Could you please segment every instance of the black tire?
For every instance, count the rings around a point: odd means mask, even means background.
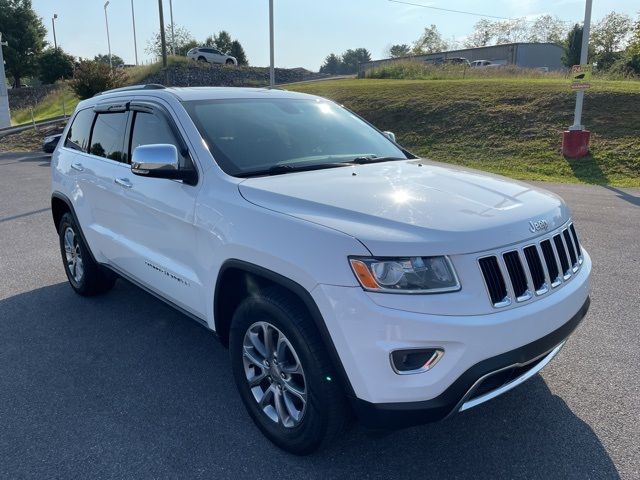
[[[207,63],[207,61],[205,57],[203,56],[199,56],[197,60],[199,61],[197,62],[202,62]]]
[[[103,268],[95,262],[82,236],[73,216],[69,213],[65,213],[62,217],[58,228],[60,248],[65,272],[72,287],[77,293],[83,296],[91,296],[100,294],[109,290],[113,287],[117,277],[109,271]],[[71,256],[76,258],[76,262],[71,264],[68,258],[66,243],[73,245]],[[81,275],[77,274],[81,269]],[[69,241],[72,236],[73,240]],[[80,263],[77,260],[79,257]]]
[[[264,291],[259,295],[246,298],[234,312],[230,332],[229,347],[234,378],[242,400],[248,412],[256,424],[266,437],[279,447],[291,453],[302,455],[311,453],[332,440],[343,430],[348,419],[348,411],[345,398],[317,329],[300,301],[286,291],[278,288],[272,288]],[[306,405],[300,421],[296,425],[286,427],[283,423],[270,418],[259,405],[249,385],[245,371],[244,348],[245,334],[254,324],[267,321],[283,334],[293,347],[303,369],[306,394]]]
[[[225,65],[235,65],[234,61],[230,59],[227,59],[225,63],[227,64]]]

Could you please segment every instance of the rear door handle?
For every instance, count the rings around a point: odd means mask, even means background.
[[[84,170],[84,169],[81,163],[73,163],[72,165],[71,163],[71,168],[75,170],[80,171],[80,172]]]
[[[133,186],[131,182],[128,179],[124,178],[115,178],[114,181],[117,184],[123,187],[124,188],[132,188]]]

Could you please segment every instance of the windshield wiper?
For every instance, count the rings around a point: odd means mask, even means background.
[[[391,161],[403,160],[407,160],[407,158],[399,157],[388,157],[366,156],[357,157],[346,163],[355,164],[360,164],[360,165],[364,164],[377,163]]]
[[[279,175],[293,172],[308,171],[332,168],[340,167],[344,167],[348,165],[348,163],[342,162],[334,162],[330,163],[310,164],[298,163],[300,164],[277,164],[267,169],[247,172],[240,174],[241,177],[248,177],[268,175]]]

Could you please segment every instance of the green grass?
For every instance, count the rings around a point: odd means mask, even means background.
[[[640,187],[640,82],[593,80],[591,89],[586,93],[583,122],[592,133],[590,156],[579,160],[567,160],[561,154],[561,132],[573,122],[575,95],[564,78],[544,76],[540,78],[476,78],[436,80],[343,80],[291,85],[292,90],[320,95],[333,99],[358,113],[381,129],[394,131],[400,143],[416,154],[440,161],[468,166],[520,179],[601,184],[628,187]]]
[[[33,119],[36,121],[44,120],[60,116],[66,112],[66,115],[71,115],[79,101],[78,97],[72,92],[68,86],[64,85],[48,94],[46,97],[33,108]],[[31,108],[25,108],[11,112],[11,121],[12,125],[18,125],[32,122]]]

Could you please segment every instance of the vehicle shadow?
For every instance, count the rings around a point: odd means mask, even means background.
[[[596,434],[561,399],[550,392],[540,375],[505,396],[444,422],[386,433],[372,433],[356,425],[328,448],[305,458],[283,453],[264,438],[250,420],[237,396],[230,371],[228,353],[210,332],[125,281],[118,281],[113,291],[100,297],[82,298],[64,282],[0,300],[0,459],[0,477],[15,477],[218,478],[337,478],[349,475],[359,478],[618,478],[617,471]]]

